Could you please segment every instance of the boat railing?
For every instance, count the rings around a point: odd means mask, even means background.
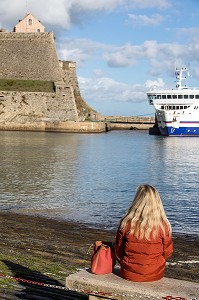
[[[179,92],[184,90],[197,91],[199,94],[199,87],[192,87],[182,86],[181,89],[171,88],[166,88],[164,89],[160,87],[158,88],[159,87],[151,88],[147,93],[147,94],[151,93],[155,93],[156,91],[160,92],[160,91],[165,94],[165,93],[170,92],[174,92],[172,91]]]

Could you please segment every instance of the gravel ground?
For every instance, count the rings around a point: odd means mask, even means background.
[[[57,300],[72,299],[87,299],[87,297],[81,293],[62,289],[65,284],[65,277],[81,268],[89,268],[91,255],[88,251],[89,247],[97,240],[115,241],[115,231],[106,231],[102,229],[92,229],[81,224],[63,221],[59,221],[41,217],[36,217],[5,212],[0,212],[0,299],[33,299],[44,300],[53,299]],[[169,259],[165,276],[180,279],[199,282],[199,271],[198,267],[199,257],[199,237],[192,235],[181,235],[173,234],[174,248],[173,256]],[[25,280],[23,282],[4,277],[9,276]],[[36,282],[53,285],[53,287],[48,287],[36,284]],[[27,282],[28,279],[32,282]]]

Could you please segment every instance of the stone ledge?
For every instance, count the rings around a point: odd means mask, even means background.
[[[13,122],[9,122],[1,123],[0,121],[0,131],[37,131],[56,132],[60,132],[79,133],[102,133],[107,131],[110,130],[109,125],[103,122],[77,122],[73,121],[59,122],[61,121],[48,122],[42,121],[44,122],[29,122],[22,124]]]
[[[99,299],[103,298],[108,299],[139,300],[137,299],[144,300],[148,299],[152,300],[163,299],[167,296],[179,297],[183,298],[187,300],[196,299],[199,294],[199,286],[197,283],[174,279],[165,277],[158,281],[152,282],[133,282],[125,280],[120,277],[116,274],[98,275],[91,274],[88,270],[82,270],[78,272],[71,275],[66,278],[66,287],[73,290],[78,291],[84,292],[89,294],[89,299]],[[118,273],[118,270],[115,271]]]

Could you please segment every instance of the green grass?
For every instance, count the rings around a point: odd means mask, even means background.
[[[4,260],[12,262],[14,264],[18,265],[17,272],[17,277],[21,278],[20,273],[22,274],[23,278],[27,276],[27,279],[32,279],[34,281],[41,281],[41,279],[38,279],[36,275],[32,278],[31,277],[32,272],[37,272],[47,276],[48,277],[63,283],[64,284],[66,276],[73,272],[77,271],[75,267],[71,268],[67,268],[67,264],[62,263],[58,262],[53,262],[48,258],[37,256],[33,256],[28,253],[22,256],[21,254],[16,252],[15,255],[9,254],[0,254],[0,274],[12,276],[16,276],[15,272],[7,266]],[[12,279],[0,276],[0,286],[10,290],[14,289],[17,283],[18,282]]]
[[[49,81],[31,80],[20,80],[4,79],[0,79],[0,91],[16,91],[35,92],[54,92],[54,85],[53,81]]]

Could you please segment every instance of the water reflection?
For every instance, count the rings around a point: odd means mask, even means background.
[[[197,151],[199,144],[199,138],[168,138],[153,136],[149,136],[147,132],[114,131],[109,133],[99,134],[72,134],[56,133],[0,132],[0,151],[1,155],[0,164],[1,168],[0,183],[1,190],[0,201],[0,210],[7,209],[21,212],[46,215],[56,218],[70,219],[90,224],[92,226],[109,227],[116,228],[121,217],[129,206],[136,188],[140,183],[149,183],[156,186],[160,192],[168,215],[175,231],[192,232],[197,232],[198,199],[199,194],[198,183],[199,174],[198,167]]]
[[[23,206],[31,207],[46,205],[45,198],[52,197],[55,189],[56,191],[56,181],[63,180],[63,176],[68,178],[68,181],[72,180],[74,172],[70,173],[71,170],[70,165],[74,165],[77,158],[75,150],[77,147],[76,143],[77,141],[73,135],[64,137],[68,139],[66,144],[62,136],[54,134],[18,132],[1,132],[1,143],[0,148],[1,158],[0,162],[1,170],[1,203],[3,202],[3,208],[10,205],[14,207]],[[63,167],[67,163],[68,168]]]
[[[156,148],[155,146],[154,154],[157,158],[159,162],[156,161],[156,166],[153,171],[159,169],[158,175],[156,174],[157,185],[163,197],[166,208],[172,222],[175,231],[191,231],[198,232],[198,208],[199,190],[198,186],[199,174],[199,162],[197,152],[199,144],[199,139],[195,138],[163,138],[154,137]],[[155,178],[155,172],[153,172],[153,177]]]

